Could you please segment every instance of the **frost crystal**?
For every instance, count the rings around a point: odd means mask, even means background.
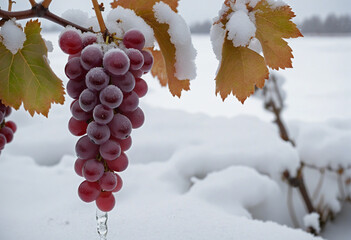
[[[1,27],[0,34],[2,38],[2,42],[8,50],[12,52],[12,54],[16,54],[22,47],[23,49],[23,45],[26,39],[26,36],[22,29],[20,25],[17,25],[14,21],[10,20],[6,22],[5,22],[3,26]]]
[[[184,19],[179,15],[172,10],[168,5],[161,1],[156,3],[153,7],[154,12],[156,18],[159,23],[164,23],[169,25],[168,33],[170,34],[171,38],[171,42],[175,45],[176,51],[176,61],[175,65],[176,71],[175,75],[179,80],[194,79],[196,76],[196,67],[194,61],[197,53],[191,41],[191,35],[190,30]]]

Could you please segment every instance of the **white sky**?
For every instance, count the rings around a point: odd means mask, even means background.
[[[351,0],[285,0],[293,9],[297,16],[295,21],[299,22],[312,15],[319,15],[323,17],[330,13],[343,14],[351,14]],[[189,24],[200,22],[210,19],[216,16],[224,0],[180,0],[179,12]],[[53,0],[51,6],[51,11],[60,15],[63,12],[69,8],[73,8],[80,9],[84,11],[89,11],[93,14],[91,3],[91,0]],[[28,0],[16,0],[17,4],[14,5],[14,10],[26,9],[30,6]],[[7,9],[7,0],[0,0],[0,7],[3,9]],[[98,2],[103,2],[105,6],[109,6],[109,3],[113,0],[101,0]]]

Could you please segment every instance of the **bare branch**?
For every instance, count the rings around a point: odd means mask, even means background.
[[[0,9],[0,17],[2,18],[0,21],[0,26],[2,26],[5,22],[6,21],[12,18],[16,18],[17,20],[34,18],[37,17],[44,18],[56,23],[64,27],[68,26],[69,25],[78,29],[82,31],[83,32],[94,32],[91,30],[83,27],[73,23],[58,16],[52,13],[46,8],[45,8],[40,4],[36,4],[32,9],[23,11],[18,11],[14,12],[6,11]]]

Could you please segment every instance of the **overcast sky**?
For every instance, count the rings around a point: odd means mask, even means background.
[[[312,15],[319,15],[323,17],[330,13],[336,13],[337,15],[344,14],[351,14],[351,0],[285,0],[293,9],[297,16],[295,21],[299,22]],[[224,0],[180,0],[179,12],[189,24],[200,22],[210,19],[216,16]],[[93,15],[93,11],[91,5],[91,0],[53,0],[50,8],[55,13],[60,14],[69,8],[74,8],[89,11]],[[18,10],[27,8],[30,6],[28,0],[16,0],[17,4],[16,3],[13,10]],[[3,10],[7,8],[7,0],[0,0],[0,6]],[[98,2],[103,2],[105,6],[109,6],[109,3],[113,0],[101,0]]]

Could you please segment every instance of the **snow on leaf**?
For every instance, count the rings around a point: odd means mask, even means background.
[[[64,100],[64,91],[62,82],[51,69],[47,61],[47,49],[45,43],[40,34],[41,31],[40,24],[37,20],[28,22],[24,30],[26,37],[23,47],[14,55],[0,42],[0,98],[5,105],[11,106],[17,109],[23,104],[25,109],[33,116],[35,112],[42,114],[47,117],[52,103],[58,103],[63,104]]]
[[[160,81],[162,79],[161,85],[163,85],[167,82],[172,95],[180,97],[182,90],[190,90],[190,84],[189,80],[179,80],[175,75],[176,71],[175,67],[176,61],[176,49],[175,45],[171,42],[171,38],[169,34],[169,25],[164,23],[159,23],[155,17],[153,9],[154,4],[161,1],[159,0],[153,0],[147,1],[147,3],[143,0],[114,0],[111,4],[111,8],[116,8],[120,6],[124,8],[128,8],[134,10],[137,15],[143,18],[146,23],[154,30],[155,37],[157,41],[160,48],[160,52],[162,56],[157,55],[155,61],[161,61],[163,58],[163,62],[159,63],[154,63],[158,66],[162,66],[163,63],[166,69],[166,76],[162,70],[157,71],[158,67],[156,67],[153,70],[154,74],[159,77]],[[169,5],[173,11],[177,12],[178,0],[164,0],[163,2]]]
[[[223,45],[221,64],[215,80],[216,80],[216,94],[219,92],[223,100],[231,93],[237,97],[239,101],[243,103],[249,95],[253,94],[255,90],[255,86],[262,88],[269,75],[269,72],[262,56],[246,47],[234,47],[232,42],[226,38]]]
[[[255,11],[256,25],[257,28],[256,35],[262,46],[264,56],[267,64],[270,68],[278,70],[280,68],[284,69],[292,67],[291,59],[293,58],[292,51],[287,42],[282,38],[294,38],[301,37],[302,35],[295,24],[291,20],[295,15],[290,6],[286,5],[277,7],[273,7],[268,4],[266,0],[261,0],[256,6],[253,11]]]

